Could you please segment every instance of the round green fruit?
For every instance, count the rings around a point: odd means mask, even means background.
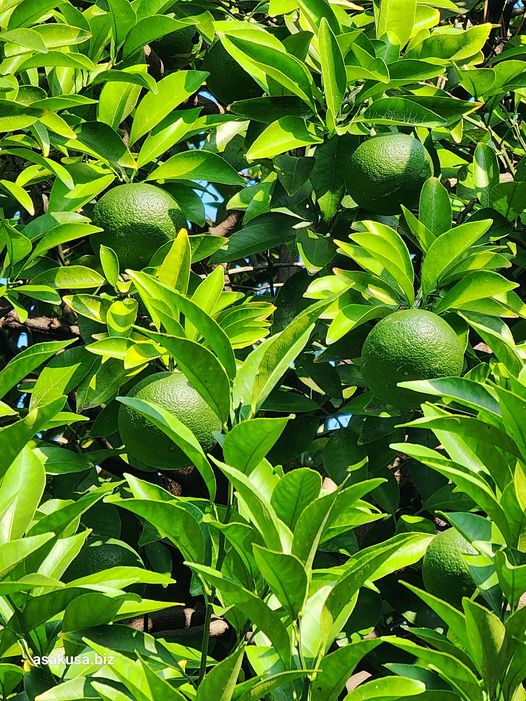
[[[94,234],[90,238],[93,249],[97,252],[101,244],[110,247],[117,253],[122,269],[140,269],[146,266],[155,251],[166,242],[174,239],[180,229],[186,228],[187,222],[179,206],[170,194],[158,187],[145,183],[122,184],[106,192],[95,205],[92,214],[92,223],[102,228],[102,232]]]
[[[122,566],[143,568],[144,565],[139,555],[126,542],[112,538],[91,538],[87,539],[79,554],[68,568],[65,574],[64,581],[71,581],[108,569]]]
[[[274,333],[281,331],[288,327],[298,314],[315,301],[304,297],[304,295],[312,280],[312,278],[306,270],[300,270],[287,279],[277,294],[275,301],[276,310],[274,312],[272,329]]]
[[[194,39],[196,35],[196,31],[195,26],[188,26],[168,34],[164,36],[152,43],[152,47],[155,52],[168,68],[179,58],[188,56],[192,53],[194,45]]]
[[[471,597],[475,591],[476,586],[471,576],[463,555],[477,554],[477,552],[469,542],[454,528],[450,528],[439,533],[430,543],[425,554],[422,567],[422,573],[425,589],[430,593],[454,605],[460,605],[463,597]]]
[[[418,309],[409,309],[392,313],[377,323],[366,338],[362,351],[362,375],[367,385],[378,399],[397,408],[415,408],[425,399],[422,394],[396,386],[400,382],[460,375],[463,369],[464,353],[461,343],[451,326],[442,318],[431,312]]]
[[[417,207],[421,189],[425,181],[432,175],[433,169],[430,155],[418,140],[409,135],[398,133],[370,138],[361,143],[349,157],[345,175],[348,191],[357,204],[368,212],[385,215],[393,215],[399,213],[401,203],[409,208]]]
[[[262,93],[262,89],[225,49],[219,40],[208,51],[201,68],[211,74],[206,79],[208,89],[221,104],[227,105],[235,101],[259,97]]]
[[[152,402],[162,407],[188,427],[193,433],[206,453],[217,444],[212,432],[221,431],[221,421],[180,371],[156,373],[145,378],[133,387],[128,396]],[[119,410],[118,423],[120,436],[130,456],[151,468],[164,469],[178,469],[189,465],[189,458],[158,428],[146,418],[127,405],[122,405]]]

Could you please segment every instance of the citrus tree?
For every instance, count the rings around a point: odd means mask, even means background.
[[[20,701],[85,699],[157,701],[384,701],[413,697],[426,701],[526,701],[526,306],[523,300],[526,175],[524,6],[521,2],[428,0],[218,2],[154,0],[2,0],[0,15],[0,698]]]

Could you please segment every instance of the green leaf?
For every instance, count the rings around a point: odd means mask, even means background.
[[[502,414],[499,403],[487,387],[476,381],[468,378],[440,378],[432,380],[413,381],[400,383],[401,386],[435,396],[451,398],[461,402],[467,406],[476,410],[483,409],[491,413],[500,418]]]
[[[380,8],[376,15],[376,36],[379,39],[387,35],[391,41],[399,44],[400,49],[404,47],[411,37],[416,16],[417,0],[380,0],[379,4]]]
[[[35,285],[43,285],[51,287],[55,289],[85,289],[103,286],[105,282],[104,278],[97,272],[90,268],[80,265],[68,265],[49,269],[33,277],[31,282]]]
[[[107,124],[100,122],[83,122],[75,130],[77,136],[77,140],[72,140],[68,143],[73,149],[77,148],[81,145],[87,148],[89,153],[95,155],[108,163],[128,168],[136,169],[137,165],[129,150],[115,130]]]
[[[58,6],[62,0],[26,0],[22,3],[19,3],[15,8],[9,18],[8,27],[11,30],[16,28],[35,24],[51,10]]]
[[[14,199],[20,203],[29,214],[34,215],[35,211],[31,197],[26,192],[23,188],[16,183],[6,180],[0,179],[0,187],[10,194]]]
[[[273,157],[296,148],[322,142],[323,140],[316,132],[314,125],[307,123],[305,119],[297,116],[285,116],[269,125],[256,139],[247,152],[246,156],[249,161]]]
[[[409,252],[405,243],[396,231],[387,225],[367,220],[364,224],[370,233],[362,233],[352,234],[350,238],[379,260],[383,266],[393,277],[404,294],[409,304],[414,302],[414,271]]]
[[[248,474],[262,461],[282,434],[290,417],[285,418],[257,418],[244,421],[233,427],[226,437],[223,447],[223,452],[226,463]]]
[[[200,108],[193,109],[177,110],[172,112],[168,115],[155,126],[145,140],[140,149],[137,159],[138,166],[141,167],[161,156],[173,146],[184,138],[187,133],[191,130],[199,116]]]
[[[394,310],[382,304],[348,304],[343,306],[338,311],[329,326],[326,339],[327,344],[333,344],[345,336],[352,330],[369,321],[385,317]]]
[[[269,608],[265,602],[255,594],[245,589],[238,583],[226,577],[212,568],[190,562],[191,569],[200,574],[203,579],[216,588],[228,602],[236,604],[239,608],[242,616],[248,618],[269,638],[285,667],[290,669],[291,644],[288,632],[281,620],[279,613]]]
[[[33,388],[30,403],[30,409],[47,404],[69,393],[91,369],[95,361],[83,347],[74,347],[56,356],[42,371]]]
[[[405,445],[404,452],[422,462],[445,476],[470,497],[491,517],[507,542],[511,541],[510,525],[505,512],[481,474],[467,471],[466,466],[442,457],[440,453],[422,446],[416,446],[412,444],[391,444],[392,449],[401,449],[401,445]]]
[[[51,228],[40,240],[37,244],[27,262],[29,262],[53,248],[59,245],[67,243],[92,234],[102,230],[98,227],[83,223],[65,223]]]
[[[487,40],[492,28],[491,24],[486,23],[471,27],[467,30],[445,26],[435,29],[432,35],[417,44],[407,52],[406,57],[425,59],[429,59],[439,62],[460,61],[471,58],[481,51]]]
[[[293,555],[282,552],[275,552],[255,544],[253,548],[255,560],[259,570],[275,595],[290,617],[291,621],[295,621],[301,616],[308,589],[308,578],[306,570],[300,560]]]
[[[228,262],[240,259],[258,252],[266,250],[278,245],[287,243],[293,240],[297,235],[293,225],[298,224],[298,220],[285,214],[272,212],[273,213],[264,214],[254,219],[246,226],[229,236],[227,249],[218,251],[212,255],[210,260],[211,264]]]
[[[447,231],[437,238],[431,245],[423,261],[421,276],[423,293],[425,297],[434,290],[441,277],[453,266],[466,251],[488,231],[492,224],[492,220],[483,220],[462,224]]]
[[[177,20],[171,17],[159,14],[155,14],[141,19],[131,28],[126,37],[122,52],[123,58],[128,58],[141,49],[147,44],[174,31],[182,29],[193,22],[187,20],[183,21]]]
[[[40,365],[58,352],[64,349],[73,342],[74,339],[63,341],[54,341],[39,343],[30,346],[22,351],[11,360],[0,372],[0,397],[2,397],[28,375],[32,372]]]
[[[354,122],[365,122],[373,124],[406,125],[435,128],[447,125],[447,120],[435,112],[407,98],[397,97],[386,97],[373,101],[363,114],[356,118]]]
[[[126,597],[126,593],[118,594],[111,594],[96,592],[87,592],[77,597],[66,606],[63,617],[61,629],[65,632],[80,630],[93,626],[102,625],[113,621]]]
[[[177,235],[168,253],[158,271],[158,277],[160,281],[173,289],[179,291],[183,296],[187,293],[191,267],[191,248],[189,238],[186,229],[181,229]]]
[[[101,90],[99,101],[97,107],[97,115],[98,121],[105,123],[115,130],[117,130],[119,126],[132,112],[137,102],[143,86],[130,82],[122,82],[112,81],[106,83]]]
[[[3,580],[6,575],[20,563],[45,544],[52,539],[53,535],[50,533],[43,534],[30,537],[26,537],[6,543],[0,544],[0,576]]]
[[[218,32],[225,49],[233,56],[249,74],[254,74],[254,68],[263,73],[266,77],[274,80],[293,94],[296,95],[311,107],[314,107],[314,97],[315,87],[312,77],[305,64],[293,55],[286,53],[285,47],[279,42],[270,45],[264,41],[263,35],[268,34],[260,30],[252,30],[249,38],[244,38],[238,33],[224,34]],[[250,30],[246,30],[246,37]],[[257,40],[261,37],[261,41]]]
[[[245,649],[243,645],[237,647],[234,652],[217,664],[208,673],[199,686],[195,701],[208,701],[213,698],[219,701],[231,701],[236,688],[236,686],[244,656]]]
[[[205,540],[199,523],[189,510],[175,503],[155,500],[110,498],[110,501],[120,507],[132,512],[145,520],[156,528],[162,535],[170,540],[181,552],[186,560],[203,562],[205,558]],[[137,403],[146,404],[140,400],[132,400]],[[138,405],[133,404],[133,408],[138,410]]]
[[[473,171],[473,176],[476,193],[480,203],[484,207],[489,207],[491,203],[491,193],[493,189],[499,182],[499,176],[500,174],[498,161],[494,150],[487,144],[482,142],[477,144],[474,152]]]
[[[136,319],[138,310],[138,303],[136,299],[130,298],[122,300],[118,299],[113,302],[108,310],[106,318],[109,336],[122,337],[129,337]]]
[[[391,636],[385,636],[383,640],[413,655],[419,660],[419,664],[433,670],[440,670],[440,675],[459,693],[460,697],[466,701],[484,701],[484,693],[475,674],[461,661],[444,652],[428,649],[413,642],[408,639]]]
[[[43,111],[2,99],[0,99],[0,132],[10,132],[25,128],[34,124],[44,114]]]
[[[367,580],[375,577],[376,570],[392,555],[396,553],[399,548],[399,541],[395,538],[369,548],[357,555],[353,564],[338,580],[329,592],[322,609],[320,622],[322,646],[322,650],[327,650],[345,623],[355,606],[357,593]]]
[[[203,478],[209,492],[211,500],[215,497],[216,487],[215,475],[197,439],[189,428],[173,415],[159,405],[136,398],[126,397],[117,397],[118,401],[125,405],[130,407],[145,417],[173,441],[190,459]]]
[[[236,360],[229,339],[216,321],[193,301],[187,298],[175,290],[169,290],[164,284],[143,272],[135,273],[128,273],[141,290],[141,295],[161,298],[165,298],[168,303],[168,307],[171,313],[175,310],[180,310],[188,321],[198,330],[224,367],[229,377],[233,378],[236,373]],[[164,336],[150,333],[151,337],[166,347]],[[206,353],[197,353],[204,358],[209,351],[203,348]],[[188,339],[186,343],[194,343]],[[223,383],[222,390],[226,387]]]
[[[157,93],[148,93],[141,101],[135,111],[130,137],[130,144],[134,144],[137,140],[150,131],[191,95],[199,89],[208,74],[201,71],[176,71],[162,79],[157,85]],[[162,18],[167,21],[170,18]]]
[[[296,317],[285,330],[265,341],[249,354],[234,381],[234,395],[233,400],[234,406],[243,404],[249,407],[252,415],[256,413],[293,361],[303,349],[307,343],[314,328],[315,322],[326,303],[322,303],[313,305]]]
[[[492,188],[490,195],[490,205],[501,214],[509,220],[514,221],[523,212],[526,207],[526,182],[522,181],[509,182],[499,183]]]
[[[1,42],[13,44],[18,47],[20,47],[41,53],[47,53],[47,48],[40,34],[33,29],[28,28],[26,29],[13,29],[9,31],[3,31],[0,37]],[[5,47],[6,56],[13,55],[18,55],[18,50],[16,53],[9,51],[7,47]]]
[[[336,119],[339,113],[345,94],[347,85],[346,70],[343,56],[335,35],[331,29],[329,23],[324,16],[320,21],[318,36],[322,76],[325,97],[328,109],[332,117],[332,124],[335,125]]]
[[[298,519],[306,507],[318,498],[320,494],[322,483],[320,474],[308,468],[299,468],[285,474],[274,488],[271,499],[271,503],[278,516],[293,531]]]
[[[505,670],[508,660],[503,660],[501,654],[506,632],[505,626],[496,615],[486,609],[478,603],[465,598],[463,604],[465,615],[470,655],[479,673],[486,682],[490,694],[495,694]]]
[[[137,19],[136,14],[131,4],[126,0],[108,0],[108,4],[113,24],[113,35],[117,46],[121,44],[128,33],[136,23]]]
[[[376,680],[368,681],[360,685],[346,696],[344,701],[360,701],[377,700],[386,701],[398,699],[402,700],[409,696],[419,696],[426,690],[426,686],[422,681],[396,676],[387,676]]]
[[[174,180],[181,179],[198,180],[229,185],[244,185],[245,181],[225,159],[218,155],[209,151],[193,150],[175,154],[147,176],[146,180]]]
[[[33,519],[43,494],[46,483],[46,475],[44,467],[40,459],[31,449],[25,446],[2,478],[0,496],[0,543],[5,543],[22,537]]]
[[[3,447],[0,457],[0,478],[4,475],[9,466],[21,452],[26,444],[33,439],[34,435],[46,427],[49,421],[55,417],[62,409],[65,401],[65,397],[61,397],[51,403],[40,406],[32,410],[22,419],[0,429],[0,443]]]
[[[433,237],[437,237],[451,229],[452,225],[452,213],[451,204],[447,190],[440,182],[439,178],[431,177],[424,184],[420,195],[419,208],[419,217],[420,221],[427,230],[432,233]],[[429,245],[433,242],[430,240]]]
[[[349,678],[351,677],[356,667],[363,657],[373,650],[380,644],[379,640],[372,639],[349,643],[323,657],[319,666],[319,670],[311,686],[311,695],[312,701],[336,701]]]
[[[279,522],[272,506],[260,492],[258,488],[252,484],[249,477],[239,470],[228,465],[214,458],[214,462],[225,475],[248,507],[247,518],[253,522],[267,547],[272,550],[279,551],[284,550],[280,535],[285,538],[291,536],[283,528],[279,528]]]
[[[518,284],[511,282],[496,272],[479,270],[468,273],[463,278],[447,291],[445,295],[439,300],[434,309],[437,313],[442,313],[448,309],[460,309],[472,302],[486,298],[500,295],[518,287]]]

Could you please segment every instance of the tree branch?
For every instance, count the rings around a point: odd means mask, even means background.
[[[32,317],[28,318],[25,322],[21,322],[16,311],[12,310],[0,318],[0,329],[12,329],[49,335],[58,339],[74,338],[80,336],[80,331],[78,325],[71,325],[58,319],[44,316]]]
[[[222,236],[224,237],[229,235],[238,223],[242,216],[242,211],[233,211],[227,215],[225,219],[214,226],[209,228],[208,233],[217,236]]]

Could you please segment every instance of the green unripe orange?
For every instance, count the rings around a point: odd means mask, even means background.
[[[471,544],[454,528],[449,528],[436,535],[429,545],[423,560],[422,573],[425,589],[430,593],[454,605],[460,605],[463,596],[471,597],[475,591],[476,587],[463,555],[478,554]]]
[[[213,411],[180,371],[156,373],[145,378],[133,387],[128,396],[151,402],[160,406],[172,414],[192,431],[205,452],[210,451],[216,443],[213,432],[221,430],[221,422]],[[149,467],[159,469],[178,469],[189,465],[190,459],[162,431],[146,418],[130,407],[123,404],[119,410],[118,421],[119,433],[129,455]]]
[[[92,221],[94,225],[101,227],[103,231],[90,236],[92,246],[97,253],[101,244],[108,246],[116,252],[122,268],[141,269],[148,264],[154,252],[168,241],[173,240],[179,231],[187,226],[186,220],[179,206],[170,194],[158,187],[145,183],[132,183],[117,186],[108,191],[99,199],[92,212]]]
[[[453,329],[444,319],[429,311],[418,309],[409,309],[394,312],[377,323],[366,338],[362,351],[362,375],[367,385],[378,399],[397,408],[413,408],[419,405],[424,398],[422,394],[396,386],[400,382],[430,379],[447,376],[459,376],[463,370],[464,352],[461,344]]]
[[[375,214],[392,215],[399,213],[401,203],[409,208],[417,207],[421,189],[424,183],[433,173],[432,162],[428,152],[417,139],[409,135],[398,133],[370,138],[361,143],[350,156],[347,165],[345,176],[348,191],[357,204],[367,211]]]

